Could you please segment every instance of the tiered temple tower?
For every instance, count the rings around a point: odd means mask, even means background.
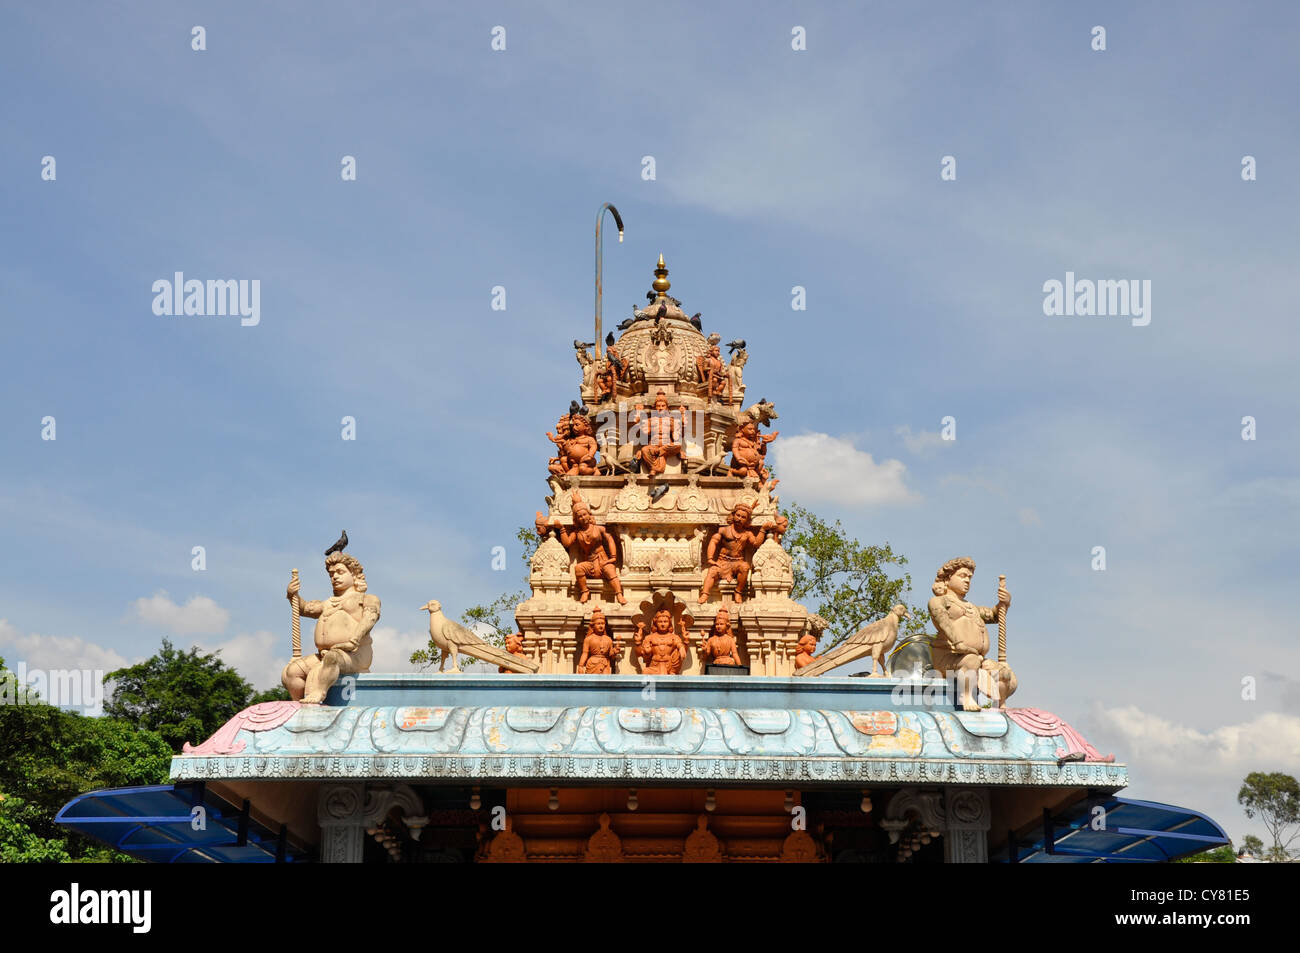
[[[809,612],[790,598],[793,582],[790,556],[778,544],[783,526],[765,457],[775,410],[769,401],[747,401],[744,371],[748,357],[745,342],[707,333],[669,292],[668,269],[660,256],[647,306],[621,325],[622,336],[576,349],[582,371],[581,402],[573,402],[552,436],[559,453],[549,464],[547,510],[537,523],[544,539],[531,561],[531,597],[516,609],[526,655],[539,661],[543,673],[576,673],[584,637],[596,608],[603,612],[619,653],[609,668],[615,674],[637,674],[656,666],[638,650],[637,630],[650,631],[655,613],[667,608],[676,633],[687,632],[678,674],[701,674],[706,667],[699,648],[719,609],[727,608],[743,664],[754,675],[791,675],[797,640],[809,630]],[[573,536],[583,507],[604,533],[604,543],[585,542]],[[603,534],[589,529],[592,541]]]

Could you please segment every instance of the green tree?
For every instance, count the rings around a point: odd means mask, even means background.
[[[177,752],[185,742],[197,743],[207,738],[238,712],[257,702],[287,697],[282,688],[260,694],[234,669],[224,663],[217,654],[204,654],[196,646],[185,652],[175,649],[170,641],[164,638],[159,652],[144,662],[112,672],[104,680],[111,687],[104,711],[109,717],[123,719],[139,728],[155,731]]]
[[[1234,863],[1236,859],[1236,854],[1232,846],[1228,844],[1179,859],[1176,863]]]
[[[910,572],[893,573],[907,565],[906,557],[893,552],[888,542],[881,546],[868,546],[849,536],[838,520],[832,524],[796,503],[781,511],[790,523],[782,541],[792,555],[794,582],[792,598],[805,603],[830,624],[822,636],[822,650],[833,647],[866,624],[881,618],[897,603],[903,602],[911,587]],[[924,606],[913,606],[911,621],[905,620],[899,638],[924,631],[928,615]]]
[[[1265,852],[1263,842],[1258,836],[1251,834],[1247,834],[1242,840],[1242,850],[1257,858],[1263,858]]]
[[[1274,841],[1268,851],[1268,860],[1283,861],[1289,859],[1290,845],[1300,833],[1300,784],[1295,777],[1281,772],[1252,772],[1245,778],[1237,798],[1247,817],[1252,819],[1258,816]]]

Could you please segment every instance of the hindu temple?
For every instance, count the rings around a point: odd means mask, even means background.
[[[1050,711],[1012,706],[1018,681],[1007,659],[1004,633],[1011,597],[1004,580],[976,576],[974,559],[959,555],[935,570],[928,637],[900,645],[901,605],[825,651],[818,651],[827,623],[793,598],[794,574],[768,449],[779,437],[779,398],[754,397],[743,323],[715,332],[676,297],[661,255],[644,302],[603,338],[598,296],[594,341],[574,340],[574,391],[556,395],[553,428],[537,441],[538,498],[516,504],[538,535],[525,599],[502,646],[453,620],[438,599],[426,603],[431,640],[443,653],[435,670],[400,673],[371,672],[372,630],[382,611],[383,579],[367,580],[359,556],[336,543],[323,567],[287,584],[294,642],[283,680],[292,700],[256,704],[173,758],[169,785],[90,792],[67,804],[59,820],[130,854],[156,862],[485,863],[512,862],[851,862],[894,863],[1159,862],[1228,842],[1218,824],[1191,810],[1121,797],[1128,770]],[[488,662],[496,671],[463,672],[462,657]],[[315,628],[304,650],[299,629],[303,617]],[[284,607],[268,587],[268,612]]]

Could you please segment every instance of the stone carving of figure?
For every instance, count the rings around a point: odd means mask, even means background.
[[[759,434],[757,423],[751,420],[744,423],[734,437],[731,446],[732,458],[729,470],[730,476],[755,477],[765,481],[771,475],[764,464],[768,446],[779,434],[776,430],[767,435]]]
[[[667,396],[661,389],[656,395],[653,412],[646,414],[642,405],[638,405],[633,414],[629,418],[629,422],[636,427],[638,448],[637,453],[644,471],[655,475],[664,474],[669,458],[681,458],[683,426],[680,415],[669,410]]]
[[[623,649],[612,637],[608,629],[608,622],[602,610],[597,606],[593,611],[578,663],[578,673],[583,674],[601,675],[614,673]]]
[[[626,604],[616,561],[616,543],[611,533],[596,523],[589,509],[575,491],[573,495],[573,508],[574,530],[566,530],[557,518],[549,524],[539,511],[536,515],[535,526],[539,535],[544,539],[549,532],[554,530],[560,542],[576,561],[575,572],[580,603],[588,601],[590,594],[587,582],[587,576],[600,576],[609,581],[619,604]]]
[[[690,618],[684,615],[677,630],[673,626],[672,613],[666,608],[660,608],[653,616],[648,634],[644,621],[638,621],[634,641],[634,651],[642,660],[642,673],[656,675],[679,675],[687,652]]]
[[[738,399],[744,391],[743,374],[743,369],[748,359],[748,353],[744,348],[734,351],[727,369],[727,378],[728,397]]]
[[[317,619],[314,636],[317,653],[292,660],[283,670],[282,683],[293,699],[309,704],[322,703],[329,689],[341,674],[368,673],[373,653],[371,631],[380,617],[380,599],[367,593],[363,569],[357,558],[342,552],[333,552],[325,559],[325,567],[331,579],[333,594],[328,600],[301,602],[301,616]],[[287,597],[291,601],[299,597],[299,582],[295,577],[288,586]]]
[[[709,345],[708,351],[703,355],[697,358],[697,369],[701,383],[706,385],[707,394],[710,399],[724,395],[726,391],[727,375],[722,361],[720,357],[720,347],[715,343]]]
[[[794,663],[796,670],[801,669],[812,663],[817,649],[818,637],[808,632],[800,638],[797,644]]]
[[[765,540],[769,531],[775,534],[784,533],[788,526],[786,518],[781,516],[756,530],[752,527],[752,506],[742,501],[732,508],[727,525],[722,526],[710,539],[706,552],[708,566],[698,600],[701,604],[707,600],[715,584],[720,580],[736,580],[734,602],[743,602],[743,590],[750,570],[753,553]]]
[[[577,413],[561,419],[555,435],[547,431],[547,436],[560,450],[560,456],[549,460],[548,469],[553,475],[591,475],[597,473],[596,458],[598,446],[592,431],[591,421],[585,414]],[[564,425],[567,420],[567,434]]]
[[[982,607],[966,601],[975,567],[974,561],[966,556],[948,560],[938,571],[932,589],[934,596],[928,603],[928,610],[937,630],[932,647],[933,666],[941,675],[957,674],[962,709],[976,712],[981,709],[974,696],[977,685],[992,697],[1004,702],[1015,688],[1014,674],[1006,664],[985,657],[990,645],[986,623],[997,621],[997,607]],[[1010,607],[1010,595],[1003,585],[998,587],[998,607]]]
[[[505,635],[505,650],[514,656],[525,657],[526,655],[523,645],[523,632],[518,632]],[[513,673],[505,667],[499,666],[499,673]]]
[[[595,398],[597,402],[603,402],[611,399],[614,392],[616,374],[610,362],[602,359],[596,362],[596,369],[594,373],[594,384]]]
[[[596,364],[592,357],[585,348],[578,348],[575,353],[576,359],[582,368],[582,381],[581,390],[583,394],[595,394],[595,382]]]
[[[735,666],[741,665],[739,647],[731,625],[728,610],[721,607],[716,614],[710,631],[701,643],[699,654],[702,666],[710,664],[716,665]]]

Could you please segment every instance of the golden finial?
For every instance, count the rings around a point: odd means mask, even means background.
[[[657,293],[657,298],[664,298],[666,295],[671,285],[667,277],[668,270],[661,252],[654,273],[656,277],[652,285],[652,289]]]

